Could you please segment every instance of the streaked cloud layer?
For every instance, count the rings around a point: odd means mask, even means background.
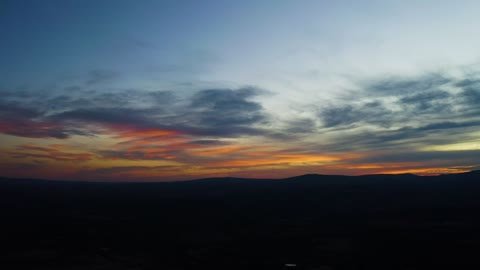
[[[332,3],[317,1],[300,3],[293,1],[244,2],[229,6],[222,2],[102,1],[49,1],[41,2],[3,1],[1,5],[0,27],[6,41],[0,47],[0,57],[6,60],[0,69],[0,168],[3,176],[98,180],[172,180],[216,176],[283,177],[306,173],[345,174],[393,173],[409,172],[425,174],[465,171],[478,168],[480,161],[480,69],[477,50],[480,40],[473,32],[480,21],[473,13],[476,3],[399,2],[381,3],[373,1]]]

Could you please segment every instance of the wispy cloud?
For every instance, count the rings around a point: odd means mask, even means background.
[[[95,136],[110,139],[110,145],[82,152],[25,144],[18,146],[15,153],[9,152],[12,157],[19,159],[33,158],[60,161],[149,161],[154,162],[173,161],[184,170],[195,167],[195,172],[216,173],[220,170],[240,171],[246,169],[283,169],[291,167],[311,169],[338,171],[339,166],[352,166],[350,172],[393,170],[416,166],[411,161],[433,168],[448,166],[448,162],[455,166],[474,165],[480,162],[475,149],[469,152],[464,148],[478,137],[477,131],[480,124],[480,111],[475,103],[480,96],[480,79],[470,74],[450,75],[437,73],[409,78],[391,76],[357,83],[357,90],[349,97],[343,97],[326,104],[306,103],[304,109],[305,114],[296,118],[281,118],[282,111],[267,110],[262,102],[271,97],[257,87],[200,89],[192,93],[140,90],[133,92],[120,89],[106,92],[79,87],[75,92],[64,91],[49,95],[42,94],[35,98],[33,94],[11,93],[0,98],[0,133],[27,138],[68,140],[73,137]],[[456,160],[449,160],[446,153],[435,155],[439,149],[448,149]],[[116,167],[132,167],[130,164]]]
[[[9,153],[15,158],[32,158],[49,159],[57,161],[67,161],[78,162],[87,161],[93,159],[95,155],[91,153],[85,152],[72,152],[64,145],[50,145],[49,147],[45,147],[32,144],[25,144],[17,147],[16,151]]]

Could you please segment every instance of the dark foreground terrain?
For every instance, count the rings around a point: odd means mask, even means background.
[[[188,182],[120,184],[65,182],[19,179],[0,179],[0,247],[0,269],[237,269],[437,269],[480,269],[480,172],[462,174],[428,177],[409,175],[379,175],[355,177],[308,175],[283,180],[219,179],[206,179]]]

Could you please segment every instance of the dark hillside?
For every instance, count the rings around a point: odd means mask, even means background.
[[[230,178],[164,183],[100,183],[68,182],[22,179],[1,179],[0,184],[0,206],[2,218],[0,266],[4,269],[277,269],[292,268],[285,264],[296,264],[296,269],[475,269],[480,265],[477,255],[480,250],[480,172],[426,177],[411,175],[374,175],[353,177],[345,176],[307,175],[277,180],[261,180]]]

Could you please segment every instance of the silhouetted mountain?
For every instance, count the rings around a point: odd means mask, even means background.
[[[210,178],[191,181],[160,183],[104,183],[55,181],[28,179],[0,179],[0,206],[2,218],[0,265],[2,269],[273,269],[291,268],[284,265],[294,263],[297,269],[460,269],[480,267],[477,256],[480,246],[480,198],[479,170],[467,173],[437,176],[393,175],[341,176],[312,174],[283,179]]]

